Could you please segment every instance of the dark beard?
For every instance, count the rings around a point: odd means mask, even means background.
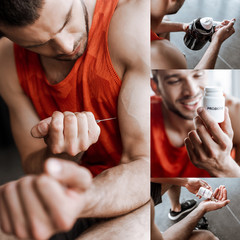
[[[189,117],[184,115],[178,110],[170,103],[164,100],[163,103],[165,107],[166,108],[170,111],[172,112],[181,118],[185,119],[186,120],[193,120],[193,117]]]

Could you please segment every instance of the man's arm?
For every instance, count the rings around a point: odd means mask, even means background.
[[[200,203],[199,206],[190,213],[183,219],[166,230],[163,234],[163,239],[166,240],[188,240],[198,222],[204,214],[208,212],[217,210],[225,206],[230,202],[227,198],[227,192],[225,188],[221,186],[215,190],[214,195],[215,199],[219,199],[218,200],[217,202],[208,200],[206,200]]]
[[[233,141],[233,146],[235,153],[235,160],[240,166],[240,133],[239,129],[240,115],[240,100],[231,96],[226,96],[226,106],[228,107],[233,131],[234,132]]]
[[[16,70],[13,50],[13,46],[12,42],[5,38],[2,38],[0,41],[0,84],[0,93],[4,100],[8,106],[10,117],[12,131],[14,139],[20,153],[23,167],[25,172],[29,172],[30,169],[39,169],[40,163],[44,157],[46,153],[46,145],[43,140],[33,139],[30,133],[31,127],[38,123],[39,119],[30,101],[23,92],[20,86]],[[34,157],[34,161],[31,160],[31,155],[35,156]]]
[[[166,184],[170,184],[185,187],[189,190],[188,191],[194,194],[196,194],[198,191],[200,187],[204,187],[209,189],[212,190],[211,186],[205,181],[201,179],[195,178],[151,178],[151,181],[157,183]]]
[[[165,21],[163,20],[162,22],[154,25],[155,24],[151,23],[151,28],[154,32],[158,34],[172,32],[185,32],[187,29],[189,25],[189,23],[183,23],[177,22]]]
[[[234,23],[234,21],[232,20],[230,21],[226,21],[222,22],[222,27],[218,29],[212,38],[212,41],[209,46],[199,63],[196,65],[195,69],[213,69],[215,66],[216,61],[218,56],[219,51],[223,42],[233,34],[234,34],[235,31],[233,27]]]
[[[149,79],[150,73],[149,62],[149,34],[149,24],[149,16],[147,11],[148,5],[147,1],[132,1],[125,4],[119,5],[111,21],[109,32],[109,46],[111,58],[116,69],[120,77],[119,65],[124,67],[122,79],[122,84],[118,100],[118,117],[123,149],[121,160],[121,164],[105,171],[96,177],[93,181],[93,185],[89,192],[87,199],[88,204],[83,214],[84,217],[108,217],[126,213],[139,207],[146,203],[150,199],[149,192],[150,183],[149,185],[150,139],[150,90]]]

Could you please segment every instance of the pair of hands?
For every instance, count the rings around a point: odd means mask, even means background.
[[[203,208],[205,212],[208,212],[220,209],[225,206],[231,201],[227,199],[227,191],[225,187],[226,186],[221,185],[217,188],[216,188],[213,194],[215,201],[210,200],[206,200],[202,201],[199,205],[199,207]]]
[[[194,118],[195,130],[192,130],[184,141],[188,152],[189,157],[193,164],[199,168],[202,168],[208,171],[212,176],[221,177],[233,177],[238,175],[237,171],[239,171],[239,167],[236,163],[231,157],[231,152],[233,144],[232,140],[233,138],[233,133],[227,107],[225,110],[225,121],[219,124],[216,122],[214,120],[204,108],[201,107],[197,110],[198,116]]]
[[[4,185],[0,187],[0,222],[3,232],[14,235],[20,239],[48,239],[57,232],[67,231],[71,229],[77,218],[81,217],[89,204],[87,200],[87,192],[92,185],[92,178],[89,171],[73,162],[56,159],[50,159],[45,162],[44,174],[40,175],[30,175]]]
[[[32,128],[31,133],[34,138],[44,138],[45,142],[52,153],[55,154],[67,153],[71,156],[74,156],[81,152],[86,151],[92,144],[96,143],[99,137],[100,133],[100,129],[95,119],[93,114],[90,112],[80,112],[74,113],[70,112],[66,112],[62,113],[57,111],[52,114],[52,116],[41,121],[36,125]]]
[[[198,192],[201,186],[208,189],[213,192],[213,197],[218,201],[205,200],[200,203],[199,206],[202,207],[205,212],[213,211],[221,208],[227,205],[227,204],[231,201],[227,199],[227,191],[225,187],[226,186],[221,185],[217,188],[216,188],[214,192],[213,191],[212,187],[205,181],[201,179],[195,178],[189,178],[188,177],[187,182],[184,186],[188,189],[188,191],[194,194],[199,197],[199,200],[201,197],[197,195]]]

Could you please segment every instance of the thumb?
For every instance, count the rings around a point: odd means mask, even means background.
[[[92,181],[92,177],[90,171],[87,169],[78,165],[77,163],[70,161],[53,158],[51,158],[46,161],[44,168],[44,172],[51,176],[56,180],[68,187],[73,188],[77,190],[83,191],[87,190],[90,186]]]
[[[37,138],[42,138],[46,136],[48,134],[49,128],[50,122],[51,124],[52,117],[48,117],[50,118],[47,118],[41,121],[31,129],[31,133],[32,137]]]

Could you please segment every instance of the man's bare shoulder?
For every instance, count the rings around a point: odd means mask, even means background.
[[[126,68],[130,67],[134,67],[138,64],[141,65],[145,65],[149,66],[150,62],[149,55],[150,24],[150,18],[149,14],[150,10],[148,1],[144,0],[120,0],[114,13],[110,24],[108,37],[109,43],[109,47],[110,55],[114,65],[121,73],[125,72]]]
[[[236,145],[240,146],[240,133],[239,129],[240,115],[240,101],[238,98],[231,96],[226,96],[225,100],[226,102],[226,106],[228,107],[229,111],[230,118],[231,120],[232,126],[234,133],[233,143]]]
[[[158,40],[151,42],[151,65],[152,69],[186,69],[187,65],[186,60],[184,56],[170,41],[166,40]]]
[[[13,47],[13,43],[8,39],[4,37],[0,39],[0,56],[1,66],[0,66],[1,68],[6,67],[7,63],[9,63],[9,61],[13,60],[14,62]]]
[[[12,96],[11,99],[15,98],[13,97],[16,92],[21,92],[20,83],[19,85],[16,69],[14,56],[13,43],[9,40],[7,38],[3,38],[1,39],[0,40],[0,95],[3,97],[6,102],[10,102],[7,100],[10,100],[10,95]]]

